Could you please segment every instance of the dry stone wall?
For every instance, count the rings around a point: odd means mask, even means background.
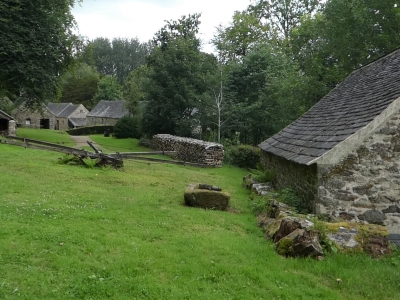
[[[285,159],[266,152],[262,150],[261,159],[262,164],[265,169],[274,171],[276,176],[276,188],[281,189],[289,187],[295,190],[302,200],[302,207],[311,212],[315,212],[315,203],[318,197],[317,174],[317,167],[315,164],[310,166],[301,165],[297,163],[289,161]]]
[[[374,133],[364,140],[363,145],[351,153],[340,164],[333,166],[318,165],[319,189],[319,202],[318,209],[320,213],[330,214],[350,220],[359,221],[366,221],[373,223],[386,225],[391,232],[400,232],[400,114],[397,114],[377,129]]]
[[[153,135],[152,144],[153,149],[160,151],[175,151],[173,158],[188,162],[202,164],[208,166],[213,166],[220,167],[222,164],[224,153],[223,145],[216,143],[207,142],[200,140],[188,138],[174,136],[167,134],[159,134],[154,136]]]

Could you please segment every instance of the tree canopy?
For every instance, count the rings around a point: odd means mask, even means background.
[[[146,58],[150,52],[152,47],[150,42],[146,43],[142,43],[136,38],[129,39],[119,38],[115,38],[111,41],[107,38],[101,38],[101,37],[88,42],[84,47],[81,59],[84,62],[96,68],[98,72],[104,75],[115,76],[119,84],[123,84],[130,72],[138,68],[146,63]]]
[[[148,80],[145,86],[145,92],[147,103],[143,120],[143,131],[148,134],[163,133],[176,134],[186,136],[190,136],[196,126],[200,126],[199,116],[204,112],[204,100],[209,99],[205,95],[207,89],[204,80],[204,76],[210,70],[215,70],[215,60],[213,56],[200,51],[200,43],[196,36],[200,15],[196,14],[182,17],[179,21],[170,21],[157,33],[154,41],[156,46],[148,59]]]
[[[50,99],[54,99],[56,94],[59,75],[65,71],[73,60],[74,48],[78,40],[72,31],[75,24],[71,11],[75,0],[38,0],[32,1],[2,0],[0,6],[0,95],[6,95],[13,99],[23,95],[28,100],[28,104],[32,104]]]
[[[75,65],[61,77],[60,90],[61,94],[60,99],[59,97],[60,102],[70,102],[76,104],[83,104],[86,108],[91,109],[94,107],[94,103],[92,101],[98,90],[98,86],[100,79],[100,74],[92,67],[84,63],[75,64]]]

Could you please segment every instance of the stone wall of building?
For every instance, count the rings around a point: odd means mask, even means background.
[[[117,122],[119,119],[110,118],[92,117],[87,117],[87,126],[104,125],[110,126],[114,126]]]
[[[400,118],[400,114],[395,114],[368,137],[364,139],[363,145],[356,150],[351,152],[347,157],[335,166],[318,165],[319,204],[317,208],[318,212],[357,221],[362,220],[370,221],[366,219],[368,215],[373,215],[377,218],[371,223],[380,223],[392,227],[397,227],[400,231]]]
[[[58,125],[58,130],[62,131],[66,131],[73,128],[70,123],[69,120],[71,118],[86,118],[86,117],[89,112],[81,103],[76,110],[71,113],[68,117],[56,117],[56,121]]]
[[[35,128],[41,128],[48,127],[48,129],[54,129],[56,124],[55,121],[55,117],[45,108],[40,109],[32,110],[22,105],[12,112],[12,116],[16,121],[18,126],[22,127]]]
[[[152,148],[159,151],[177,151],[173,156],[175,158],[183,161],[201,164],[209,166],[222,166],[222,163],[224,155],[223,145],[215,143],[206,142],[201,140],[179,137],[166,134],[159,134],[152,137]]]
[[[262,151],[261,157],[261,161],[265,169],[274,171],[276,175],[276,182],[275,184],[276,188],[281,189],[289,187],[296,191],[296,193],[302,198],[302,206],[311,212],[315,212],[316,203],[318,195],[318,189],[317,166],[314,164],[310,166],[303,165],[296,163],[287,160],[269,153]]]
[[[66,131],[66,130],[70,129],[68,125],[68,118],[64,117],[57,117],[55,118],[56,124],[55,129],[58,130],[62,131]]]

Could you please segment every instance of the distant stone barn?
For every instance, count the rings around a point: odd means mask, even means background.
[[[399,49],[353,72],[338,86],[322,99],[304,115],[284,129],[259,145],[262,150],[262,161],[265,167],[276,172],[277,187],[292,187],[298,192],[309,209],[317,213],[325,214],[350,220],[363,220],[388,226],[400,232],[400,49]]]
[[[41,108],[32,109],[28,107],[24,103],[14,110],[13,115],[17,121],[18,125],[22,127],[49,129],[59,130],[63,131],[78,127],[86,126],[86,116],[89,112],[82,104],[62,103],[51,103],[43,104],[39,107]]]
[[[105,125],[114,126],[118,120],[125,116],[129,114],[128,110],[126,107],[126,101],[122,100],[106,101],[108,100],[101,100],[87,115],[87,126],[101,125]]]

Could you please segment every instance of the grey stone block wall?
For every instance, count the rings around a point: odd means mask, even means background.
[[[289,187],[295,190],[298,195],[302,198],[302,206],[306,208],[311,212],[315,211],[318,194],[318,187],[317,166],[314,164],[309,166],[303,165],[293,162],[287,160],[269,153],[262,151],[261,157],[261,161],[265,169],[274,171],[276,175],[276,188],[281,189]]]
[[[16,122],[14,120],[10,120],[8,123],[8,135],[13,136],[17,135],[16,134]]]
[[[54,130],[56,123],[55,118],[47,109],[43,107],[40,109],[32,110],[22,105],[13,111],[12,115],[20,127],[41,128],[40,124],[42,119],[49,120],[49,128]],[[27,119],[30,119],[30,124],[27,124]]]
[[[358,221],[359,216],[371,210],[386,214],[384,224],[390,227],[397,227],[400,231],[400,113],[393,116],[368,137],[364,139],[363,144],[357,150],[352,152],[338,164],[333,166],[325,165],[318,165],[319,202],[317,209],[320,213],[332,214],[338,216],[345,215]]]
[[[222,164],[224,153],[223,145],[215,143],[206,142],[201,140],[174,136],[167,134],[160,134],[153,136],[152,143],[153,149],[160,151],[176,151],[174,158],[189,162],[218,167],[222,166]]]
[[[104,118],[98,117],[87,117],[87,126],[104,125],[110,126],[114,126],[117,122],[120,119],[112,118],[108,118],[102,117]]]

